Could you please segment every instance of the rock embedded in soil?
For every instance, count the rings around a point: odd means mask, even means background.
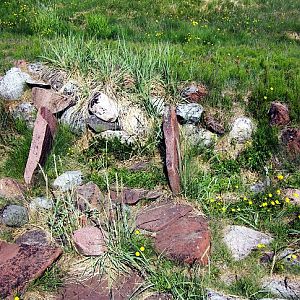
[[[29,128],[33,128],[37,113],[37,109],[30,103],[28,102],[24,102],[11,109],[12,117],[16,120],[23,120]]]
[[[272,102],[271,105],[269,112],[270,124],[273,125],[278,125],[278,126],[282,125],[286,125],[290,123],[290,119],[289,112],[287,105],[283,104],[279,102]]]
[[[203,128],[190,124],[186,124],[182,126],[182,131],[186,141],[192,145],[196,145],[208,147],[212,146],[217,140],[217,135]]]
[[[44,89],[42,88],[34,87],[32,90],[32,97],[33,103],[36,107],[38,109],[42,107],[46,107],[49,111],[53,113],[53,114],[58,113],[63,111],[73,104],[72,102],[72,98],[61,95],[51,90]]]
[[[3,77],[0,81],[0,98],[2,98],[6,100],[16,100],[20,98],[23,94],[26,86],[26,80],[30,79],[30,76],[19,69],[14,67],[9,70]]]
[[[268,235],[244,226],[233,225],[231,226],[227,226],[224,231],[224,241],[227,246],[231,252],[234,259],[239,260],[243,259],[250,254],[252,250],[257,249],[257,244],[262,244],[267,245],[271,243],[273,239],[272,237]]]
[[[204,126],[210,131],[219,135],[223,135],[225,133],[225,129],[224,128],[220,123],[220,122],[213,117],[209,115],[205,115],[204,120]]]
[[[235,296],[228,296],[218,292],[214,291],[210,289],[210,290],[207,291],[207,300],[244,300],[242,299],[246,300],[247,299]]]
[[[126,131],[120,130],[107,130],[101,133],[100,134],[101,137],[107,140],[112,140],[117,139],[123,144],[132,145],[135,143],[136,139],[134,136],[129,135]]]
[[[180,150],[179,131],[179,127],[174,107],[168,106],[166,109],[163,119],[163,131],[165,147],[166,152],[165,163],[167,171],[169,183],[171,190],[174,195],[179,194],[181,190],[180,185],[179,167],[180,159]]]
[[[87,124],[91,129],[97,133],[99,133],[108,130],[120,130],[120,126],[119,126],[118,122],[107,122],[100,119],[94,115],[90,115],[87,120]]]
[[[34,229],[36,230],[31,230],[27,231],[18,237],[15,241],[16,244],[20,245],[25,244],[25,245],[38,246],[47,246],[49,245],[49,241],[47,235],[48,234],[44,231],[39,229]]]
[[[78,251],[82,254],[86,256],[98,256],[103,255],[106,251],[106,247],[104,237],[102,232],[99,228],[91,226],[87,226],[76,230],[73,234],[73,240],[75,244]]]
[[[291,202],[292,203],[296,205],[300,206],[300,189],[286,188],[288,189],[284,189],[282,192],[284,196],[285,197],[289,198]]]
[[[194,103],[190,103],[186,104],[181,104],[177,105],[176,110],[176,114],[181,122],[183,123],[190,124],[196,124],[200,122],[202,114],[204,110],[204,109],[200,104]]]
[[[81,171],[69,171],[65,172],[59,176],[54,180],[53,187],[60,190],[64,192],[72,189],[82,184],[82,179],[83,175]]]
[[[251,139],[252,134],[254,129],[254,127],[253,123],[250,118],[244,117],[240,117],[235,120],[232,126],[232,128],[229,134],[230,138],[235,140],[240,143],[242,143],[250,139]]]
[[[92,97],[89,104],[89,109],[90,113],[91,113],[100,119],[107,122],[115,122],[119,116],[119,112],[117,104],[114,100],[110,98],[105,94],[101,92],[99,93],[95,93]]]
[[[172,223],[176,221],[187,214],[192,211],[192,207],[188,205],[178,204],[172,203],[174,202],[169,202],[165,201],[160,203],[154,203],[144,209],[137,214],[136,221],[136,226],[141,229],[153,232],[157,232],[165,228]]]
[[[32,200],[29,205],[29,208],[34,211],[41,210],[50,210],[53,206],[53,200],[45,197],[37,197],[33,199]]]
[[[25,207],[17,205],[9,205],[3,210],[1,219],[2,223],[6,225],[6,226],[15,227],[20,227],[26,224],[26,222],[27,224],[29,219],[27,210]]]
[[[189,86],[188,86],[182,90],[180,94],[182,98],[190,102],[198,102],[202,100],[206,95],[207,97],[208,92],[207,88],[203,85],[197,85],[193,84]]]
[[[144,299],[145,300],[172,300],[173,298],[174,297],[170,294],[162,293],[156,293],[154,294],[153,294]]]
[[[197,216],[190,213],[180,218],[175,222],[173,222],[161,230],[157,232],[154,243],[156,251],[170,259],[184,263],[191,264],[197,263],[201,265],[207,265],[209,260],[210,250],[210,233],[207,221],[203,216]]]
[[[11,200],[21,200],[25,199],[25,187],[19,183],[15,180],[11,178],[3,178],[1,179],[0,180],[0,197],[3,198]]]
[[[44,272],[62,253],[61,249],[49,246],[45,247],[22,244],[20,245],[7,243],[0,240],[0,298],[5,298],[10,296],[14,296],[16,291],[21,294],[29,283],[33,280],[41,276]]]
[[[30,149],[24,173],[24,179],[27,184],[31,184],[32,183],[35,172],[39,170],[39,165],[44,166],[44,165],[51,150],[53,142],[57,127],[57,120],[49,110],[45,107],[41,107],[38,112],[34,127]]]
[[[287,277],[281,278],[283,277],[272,277],[274,278],[269,278],[264,281],[263,286],[265,291],[273,294],[279,297],[283,297],[287,299],[295,300],[296,299],[300,299],[300,284],[299,280],[295,279],[291,279]]]
[[[288,142],[287,147],[288,151],[291,156],[295,158],[300,156],[300,131],[299,128],[291,140]]]

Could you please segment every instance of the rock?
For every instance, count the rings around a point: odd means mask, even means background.
[[[36,75],[40,75],[44,70],[46,67],[40,62],[34,62],[36,63],[32,63],[27,66],[29,67],[27,67],[29,72]]]
[[[287,106],[286,105],[279,102],[272,102],[271,105],[269,112],[270,124],[273,125],[286,125],[289,123],[290,123],[289,111]]]
[[[15,227],[20,227],[24,225],[28,222],[29,218],[28,217],[28,213],[25,207],[17,205],[9,205],[3,210],[2,215],[2,221],[6,226]]]
[[[48,110],[54,114],[60,112],[64,110],[73,104],[71,99],[70,97],[66,97],[54,92],[51,90],[44,89],[42,88],[34,87],[32,90],[32,97],[33,103],[38,109],[42,107],[46,107]]]
[[[56,119],[48,109],[44,107],[40,107],[34,126],[34,127],[31,145],[24,173],[24,179],[27,184],[31,184],[33,179],[34,173],[39,169],[39,165],[44,166],[44,165],[51,150],[53,142],[57,127],[57,123]]]
[[[182,98],[191,102],[198,102],[202,100],[208,93],[206,86],[202,85],[197,85],[193,84],[183,89],[180,94],[181,94]]]
[[[62,88],[64,84],[65,79],[67,76],[66,72],[62,71],[61,69],[57,69],[49,68],[45,67],[42,71],[41,75],[41,79],[45,81],[45,82],[49,82],[51,84],[51,88],[56,91],[60,91]]]
[[[45,247],[49,245],[49,240],[48,242],[47,234],[45,231],[38,229],[34,230],[27,231],[20,236],[15,240],[15,243],[19,245],[26,244],[24,245],[39,246]]]
[[[129,134],[130,135],[138,137],[136,138],[141,138],[147,135],[151,127],[147,118],[143,110],[138,107],[138,106],[132,104],[132,103],[128,103],[125,105],[121,106],[120,111],[120,123],[121,129]]]
[[[104,202],[104,197],[98,186],[92,182],[88,183],[77,187],[75,193],[77,197],[76,200],[76,205],[80,211],[82,211],[99,208],[99,205]]]
[[[33,128],[36,117],[37,111],[35,107],[31,104],[29,102],[25,102],[18,105],[12,109],[11,108],[12,116],[15,120],[24,120],[27,125],[29,128]]]
[[[156,96],[154,96],[149,98],[149,101],[152,107],[152,110],[154,114],[159,116],[163,116],[165,110],[165,106],[166,106],[165,102],[163,98]]]
[[[284,197],[286,197],[290,199],[293,204],[300,206],[300,189],[286,188],[288,189],[284,189],[283,192]]]
[[[130,136],[127,132],[118,130],[115,131],[111,130],[107,130],[101,133],[100,134],[101,137],[108,140],[118,139],[122,144],[126,144],[131,145],[135,143],[136,139],[132,136]]]
[[[207,265],[209,260],[210,250],[210,234],[207,222],[203,216],[195,216],[191,214],[187,214],[176,221],[170,224],[161,230],[157,232],[155,239],[155,247],[156,251],[170,259],[184,263],[191,264],[198,263],[202,265]]]
[[[199,123],[204,109],[200,104],[194,103],[189,103],[187,104],[181,104],[177,105],[176,110],[176,114],[182,122],[183,123],[191,124],[195,124]]]
[[[154,294],[153,294],[144,299],[145,300],[172,300],[173,298],[174,297],[170,294],[162,293],[156,293]]]
[[[217,135],[203,128],[195,126],[191,124],[184,124],[186,125],[182,126],[182,131],[185,137],[186,141],[192,145],[196,146],[197,145],[201,145],[207,147],[209,147],[213,145],[217,140]]]
[[[108,130],[120,130],[120,126],[119,126],[118,122],[108,122],[104,121],[93,115],[92,115],[88,117],[87,121],[87,125],[97,133],[99,133]]]
[[[219,135],[223,135],[225,132],[224,128],[216,119],[209,115],[205,115],[204,120],[204,124],[207,130],[208,129],[210,131]]]
[[[289,141],[287,146],[289,154],[293,157],[299,157],[300,153],[300,131],[299,128],[293,138]]]
[[[105,94],[101,92],[100,93],[98,92],[93,95],[89,105],[89,111],[100,119],[107,122],[115,122],[117,119],[119,115],[117,104],[114,100],[110,98]]]
[[[36,210],[50,210],[53,206],[53,200],[45,197],[35,197],[31,202],[29,206],[30,209],[35,211]]]
[[[153,200],[151,199],[156,199],[162,196],[161,192],[145,190],[146,189],[128,188],[124,188],[120,191],[112,190],[111,188],[110,193],[110,197],[113,202],[117,202],[127,204],[135,204],[142,199]]]
[[[25,290],[27,285],[33,280],[41,276],[44,272],[62,253],[61,249],[49,246],[44,247],[22,244],[20,245],[7,243],[0,240],[0,298],[4,298],[15,295],[15,292],[21,293]]]
[[[23,72],[18,68],[13,67],[9,70],[3,77],[0,82],[0,98],[2,98],[6,100],[16,100],[20,98],[22,96],[26,86],[26,82],[30,77],[29,75]]]
[[[78,186],[82,184],[82,178],[83,176],[81,171],[68,171],[66,172],[65,172],[56,178],[53,184],[53,187],[62,191],[67,191],[77,187]]]
[[[30,78],[31,79],[26,80],[26,84],[31,88],[37,87],[35,88],[50,89],[51,87],[51,85],[42,81],[37,81]]]
[[[295,268],[295,270],[300,268],[300,258],[297,249],[294,249],[289,248],[285,249],[277,255],[278,257],[278,261],[279,259],[281,263],[285,265],[285,270],[288,269],[293,270],[291,269]]]
[[[149,161],[142,161],[135,163],[128,168],[129,170],[134,171],[143,171],[148,169],[150,165],[149,166]]]
[[[233,225],[225,227],[224,236],[224,241],[227,246],[230,250],[234,259],[239,260],[243,259],[248,256],[251,252],[251,250],[257,249],[257,244],[262,244],[267,245],[271,243],[273,239],[268,235],[244,226]]]
[[[297,136],[297,132],[300,131],[295,128],[286,128],[288,129],[284,129],[281,134],[281,138],[284,145],[288,145],[288,143],[294,140]]]
[[[62,94],[68,96],[75,96],[79,90],[79,87],[77,82],[73,81],[70,81],[66,83],[62,88]]]
[[[0,197],[2,198],[14,200],[20,200],[25,199],[25,193],[24,195],[25,190],[24,186],[20,184],[15,180],[10,178],[4,178],[0,179]]]
[[[249,188],[251,192],[256,193],[261,193],[265,191],[267,187],[271,186],[270,185],[270,181],[271,180],[267,179],[266,180],[262,182],[263,181],[260,181],[250,186],[250,188]]]
[[[165,202],[161,203],[154,203],[148,207],[137,214],[136,221],[136,226],[141,229],[149,231],[157,232],[165,228],[169,225],[173,223],[178,221],[179,219],[187,214],[192,211],[192,207],[188,205],[175,204],[172,202]]]
[[[71,131],[76,134],[81,134],[85,132],[86,131],[88,115],[88,109],[80,104],[79,102],[78,104],[69,108],[62,114],[61,118],[61,122],[69,126]]]
[[[179,194],[181,189],[180,187],[179,164],[180,151],[179,132],[178,123],[174,107],[168,106],[163,118],[163,130],[164,140],[166,151],[165,163],[168,175],[169,184],[173,194]]]
[[[106,249],[104,237],[102,232],[99,228],[91,226],[87,226],[76,230],[73,234],[73,240],[75,244],[78,251],[82,254],[86,256],[98,256],[103,255],[106,251]]]
[[[221,293],[214,291],[210,289],[210,290],[207,291],[207,300],[241,300],[243,299],[235,296],[230,296],[224,295]]]
[[[277,296],[286,298],[287,299],[295,300],[300,298],[300,285],[299,280],[296,279],[294,280],[287,277],[283,278],[277,277],[273,277],[275,278],[270,278],[265,280],[263,286],[266,291],[271,293]]]
[[[235,120],[232,126],[232,128],[229,134],[230,138],[235,140],[240,143],[242,143],[245,141],[250,139],[252,135],[254,128],[254,126],[251,120],[251,119],[244,117],[240,117]]]

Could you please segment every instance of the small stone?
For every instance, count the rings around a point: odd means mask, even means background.
[[[163,130],[164,140],[166,151],[165,163],[167,170],[169,183],[171,190],[174,195],[179,194],[181,189],[180,187],[179,164],[180,151],[179,130],[178,123],[174,107],[168,106],[166,109],[163,119]]]
[[[4,178],[0,179],[0,197],[2,198],[14,200],[20,200],[25,199],[25,193],[24,195],[25,190],[24,186],[20,184],[15,180],[10,178]]]
[[[272,102],[271,105],[271,107],[269,111],[270,124],[273,125],[286,125],[289,123],[290,123],[289,111],[287,106],[286,105],[279,102]]]
[[[194,103],[190,103],[186,104],[181,104],[177,105],[176,110],[176,114],[183,123],[191,124],[195,124],[199,123],[204,109],[200,104]]]
[[[282,278],[278,277],[273,277],[275,278],[270,278],[265,280],[263,284],[264,290],[273,294],[280,297],[284,297],[284,298],[293,300],[298,299],[300,299],[300,285],[299,280],[296,279],[294,280],[287,277]]]
[[[20,244],[22,245],[12,244],[0,241],[0,298],[5,299],[10,296],[14,296],[16,292],[23,293],[30,282],[35,279],[41,276],[50,265],[62,254],[62,250],[58,248],[49,246],[43,247],[32,245]]]
[[[153,294],[144,299],[145,300],[172,300],[173,298],[174,297],[170,294],[162,293],[156,293],[154,294]]]
[[[33,210],[49,210],[53,207],[53,203],[52,199],[49,199],[45,197],[37,197],[32,200],[29,206],[30,209]]]
[[[236,296],[228,296],[212,290],[208,290],[207,293],[207,300],[241,300],[244,299]]]
[[[182,131],[185,137],[186,141],[192,145],[196,146],[196,145],[208,147],[212,146],[217,140],[217,135],[203,128],[195,126],[196,125],[190,124],[186,124],[182,126]]]
[[[300,206],[300,189],[287,188],[282,191],[285,198],[286,196],[291,202],[292,203],[296,205]]]
[[[30,78],[31,79],[26,80],[26,84],[31,88],[38,87],[36,88],[50,89],[51,87],[51,85],[42,81],[37,81]]]
[[[149,231],[157,232],[165,228],[170,224],[176,221],[187,214],[192,211],[192,207],[188,205],[175,204],[172,202],[164,202],[162,203],[154,203],[137,214],[136,221],[136,226],[141,229]]]
[[[29,220],[28,213],[25,207],[17,205],[9,205],[3,210],[2,215],[2,222],[6,225],[12,227],[20,227],[26,224],[28,221]]]
[[[38,75],[42,73],[45,68],[45,66],[40,62],[34,62],[36,63],[32,63],[27,66],[29,67],[27,67],[29,72],[33,74]]]
[[[251,120],[251,119],[244,117],[240,117],[235,120],[232,126],[232,128],[229,134],[230,138],[235,140],[240,143],[242,143],[251,138],[253,132],[254,126]]]
[[[107,122],[100,119],[94,115],[92,115],[88,117],[87,122],[88,126],[94,131],[97,133],[103,132],[107,130],[120,130],[120,126],[119,126],[118,122]]]
[[[202,100],[208,93],[206,86],[202,85],[197,85],[193,84],[185,88],[181,91],[181,94],[182,98],[191,102],[198,102]]]
[[[53,184],[53,187],[62,191],[67,191],[77,187],[78,186],[82,184],[82,179],[83,175],[81,171],[68,171],[66,172],[65,172],[56,178]]]
[[[79,87],[77,82],[73,81],[71,81],[67,82],[62,88],[62,91],[63,95],[70,96],[75,96],[78,91],[79,91]]]
[[[136,139],[132,136],[131,136],[126,132],[122,130],[107,130],[101,133],[100,134],[101,137],[107,140],[112,140],[117,139],[123,144],[131,145],[135,143]]]
[[[224,127],[213,117],[209,115],[205,115],[204,120],[204,124],[206,128],[210,131],[219,135],[223,135],[225,132]]]
[[[66,97],[59,94],[50,90],[45,89],[37,87],[32,88],[32,97],[33,103],[36,107],[38,109],[42,107],[46,107],[48,110],[54,114],[60,112],[64,110],[73,104],[72,101],[71,97]]]
[[[268,245],[272,242],[273,238],[268,235],[244,226],[233,225],[225,227],[224,236],[224,241],[227,246],[230,250],[234,259],[239,260],[243,259],[248,256],[251,252],[251,250],[257,249],[257,245],[260,244]]]
[[[104,121],[111,122],[115,122],[117,119],[119,115],[117,104],[114,100],[110,98],[105,94],[101,92],[99,93],[95,93],[90,101],[89,107],[89,111],[100,119]]]
[[[30,103],[29,102],[25,102],[18,105],[14,108],[10,109],[12,110],[12,117],[16,120],[24,120],[27,125],[29,128],[33,128],[37,113],[37,109]]]
[[[91,226],[87,226],[76,230],[73,234],[73,240],[75,244],[78,251],[82,254],[86,256],[98,256],[103,255],[106,251],[106,249],[104,237],[102,232],[99,228]]]
[[[254,193],[261,193],[265,191],[268,186],[267,182],[258,182],[250,186],[250,191]]]
[[[156,233],[155,242],[155,247],[156,251],[170,259],[184,263],[191,264],[198,263],[202,265],[207,265],[209,260],[210,250],[210,234],[207,222],[203,216],[195,216],[191,214],[187,214]]]
[[[26,86],[26,82],[30,77],[29,75],[23,72],[18,68],[13,67],[9,70],[3,77],[0,82],[0,98],[2,98],[6,100],[16,100],[20,98],[22,96]]]
[[[26,245],[37,246],[46,247],[44,246],[49,246],[49,242],[47,237],[47,233],[45,231],[38,229],[37,230],[33,230],[27,231],[20,236],[15,240],[15,243],[19,245],[25,244]]]

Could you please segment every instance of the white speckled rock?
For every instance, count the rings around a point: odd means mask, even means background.
[[[186,104],[181,104],[177,105],[176,110],[176,114],[183,122],[184,123],[192,124],[195,123],[199,123],[204,109],[200,104],[194,103],[188,103]]]
[[[118,130],[114,131],[112,130],[109,130],[105,131],[100,134],[101,136],[102,137],[109,140],[112,139],[116,138],[119,139],[122,144],[133,144],[135,141],[134,137],[130,136],[127,132]]]
[[[33,210],[38,210],[42,209],[47,210],[52,208],[53,206],[53,202],[52,200],[45,197],[37,197],[32,200],[29,206],[30,209]]]
[[[274,278],[269,278],[265,280],[263,284],[264,290],[273,294],[279,297],[283,297],[287,299],[293,300],[300,299],[300,281],[296,279],[298,278],[292,279],[291,279],[287,277],[280,278],[282,277],[272,277]]]
[[[244,226],[233,225],[231,226],[227,226],[224,231],[224,241],[227,246],[230,250],[234,259],[236,260],[240,260],[248,256],[251,252],[251,250],[256,249],[258,244],[262,244],[267,245],[272,242],[273,238],[268,235],[255,230]]]
[[[15,100],[19,99],[22,95],[25,89],[26,85],[26,80],[30,79],[30,76],[19,69],[14,67],[9,70],[3,77],[0,81],[0,97],[7,100]]]
[[[15,119],[19,119],[24,120],[27,125],[29,128],[33,128],[34,124],[36,118],[37,110],[35,107],[35,106],[28,102],[24,102],[26,103],[22,103],[15,107],[11,109],[12,113],[12,117]]]
[[[240,300],[244,299],[236,296],[230,296],[224,295],[215,291],[212,290],[208,290],[207,293],[207,300]]]
[[[116,102],[105,94],[101,92],[102,93],[98,93],[94,94],[89,104],[89,111],[96,116],[104,121],[111,122],[115,122],[117,119],[119,115],[118,107]]]
[[[56,178],[53,184],[53,187],[62,191],[66,191],[76,187],[77,186],[82,184],[82,178],[83,176],[81,171],[67,171]]]
[[[28,213],[26,208],[22,206],[16,205],[9,205],[3,210],[2,217],[2,221],[5,225],[13,227],[20,227],[24,225],[28,222],[29,218],[28,217]]]
[[[217,140],[217,135],[203,128],[197,127],[192,124],[186,124],[182,126],[182,131],[187,141],[192,145],[202,145],[206,147],[208,147],[214,144]]]
[[[235,120],[232,126],[232,128],[229,134],[230,138],[235,140],[240,143],[242,143],[245,141],[250,139],[252,135],[254,128],[253,122],[249,118],[245,117],[240,117]]]

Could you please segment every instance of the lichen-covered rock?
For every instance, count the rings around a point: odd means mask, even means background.
[[[33,199],[30,204],[29,207],[31,210],[48,210],[52,208],[53,206],[53,200],[45,197],[37,197]]]
[[[187,141],[192,145],[202,145],[206,147],[208,147],[214,144],[217,140],[217,135],[203,128],[195,126],[192,124],[184,124],[186,125],[182,126],[182,131]]]
[[[37,110],[32,104],[28,102],[24,102],[11,109],[12,117],[17,120],[21,120],[25,121],[25,122],[29,128],[33,128],[37,112]]]
[[[30,79],[30,76],[19,69],[14,67],[9,70],[3,77],[0,81],[0,97],[6,100],[16,100],[20,98],[22,96],[26,86],[26,80]]]
[[[176,110],[176,114],[181,122],[183,123],[194,124],[199,123],[204,109],[200,104],[194,103],[189,103],[187,104],[181,104],[177,105]]]
[[[28,217],[28,213],[25,207],[17,205],[9,205],[3,210],[2,215],[2,222],[6,225],[12,227],[20,227],[24,225],[28,222],[29,218]]]
[[[101,133],[100,132],[101,137],[108,140],[118,139],[122,144],[126,144],[130,145],[135,143],[136,141],[135,137],[130,135],[125,131],[121,130],[107,130]]]
[[[56,178],[53,184],[53,187],[62,191],[67,191],[78,186],[82,184],[82,179],[83,175],[81,171],[67,171]]]
[[[300,284],[299,280],[295,279],[291,279],[287,277],[281,278],[283,277],[272,277],[274,278],[269,278],[265,280],[263,284],[264,290],[273,294],[277,296],[292,300],[300,299]]]
[[[232,128],[229,134],[230,138],[235,140],[238,142],[242,143],[250,139],[252,135],[254,128],[253,122],[252,122],[250,118],[244,117],[240,117],[235,120],[232,126]]]

